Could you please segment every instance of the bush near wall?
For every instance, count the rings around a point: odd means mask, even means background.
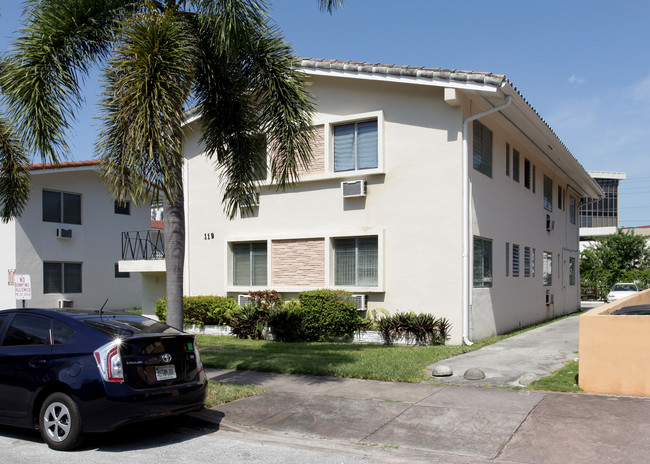
[[[184,317],[184,326],[195,325],[201,326],[208,325],[229,325],[233,314],[240,308],[235,300],[231,298],[216,296],[183,297]],[[156,303],[155,310],[156,315],[162,322],[166,322],[166,298],[162,298]]]

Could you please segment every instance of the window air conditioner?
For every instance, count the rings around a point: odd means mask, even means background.
[[[66,229],[60,228],[62,229],[57,229],[57,237],[63,239],[68,239],[72,238],[72,229]]]
[[[353,294],[352,297],[354,300],[356,304],[356,309],[359,311],[365,311],[367,308],[367,295],[363,294]]]
[[[247,294],[241,294],[239,295],[238,296],[238,305],[243,307],[251,302],[251,297]]]
[[[57,300],[58,304],[58,308],[72,308],[73,306],[73,300],[65,299],[59,299]]]
[[[553,304],[554,304],[554,295],[549,293],[546,293],[546,298],[545,303],[547,306]]]
[[[554,228],[555,221],[551,219],[552,218],[548,215],[546,215],[546,230],[548,231],[552,231]]]
[[[355,181],[345,181],[341,182],[341,190],[343,198],[362,197],[366,196],[366,180],[357,180]]]

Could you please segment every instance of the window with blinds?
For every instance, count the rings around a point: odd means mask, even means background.
[[[544,286],[548,286],[552,285],[552,253],[544,251],[543,256],[543,278]]]
[[[250,243],[236,243],[232,245],[233,265],[233,285],[244,286],[262,286],[267,285],[267,242],[252,242]]]
[[[378,168],[378,124],[376,119],[371,121],[366,121],[334,126],[334,171],[338,172]]]
[[[334,275],[335,285],[350,286],[378,286],[378,241],[377,237],[357,237],[355,238],[346,238],[334,239],[333,243],[334,251]]]
[[[473,244],[473,283],[474,287],[492,287],[493,278],[492,277],[492,240],[474,236]]]
[[[531,251],[530,247],[525,247],[524,250],[524,276],[526,277],[530,277],[531,273]]]
[[[489,177],[492,177],[492,131],[477,120],[474,120],[473,125],[473,168]]]
[[[513,149],[513,180],[517,182],[520,182],[520,154],[517,149]]]
[[[520,272],[520,250],[519,245],[513,243],[512,248],[512,273],[513,277],[518,277]]]
[[[55,293],[82,293],[82,263],[54,262],[43,262],[43,276],[44,294]]]
[[[553,188],[553,184],[551,179],[544,174],[543,196],[543,200],[544,208],[549,211],[553,211],[553,197],[552,193]]]

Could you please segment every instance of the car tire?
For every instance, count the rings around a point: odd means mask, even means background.
[[[81,416],[77,404],[67,395],[63,393],[54,393],[47,397],[41,407],[39,417],[39,430],[44,440],[51,449],[62,451],[66,451],[71,450],[77,447],[83,442],[84,436],[81,426]]]

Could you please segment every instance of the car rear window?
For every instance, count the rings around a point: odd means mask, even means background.
[[[141,334],[180,334],[182,332],[165,324],[145,317],[124,315],[111,315],[107,316],[102,316],[95,318],[86,320],[85,323],[111,336],[131,336]]]

